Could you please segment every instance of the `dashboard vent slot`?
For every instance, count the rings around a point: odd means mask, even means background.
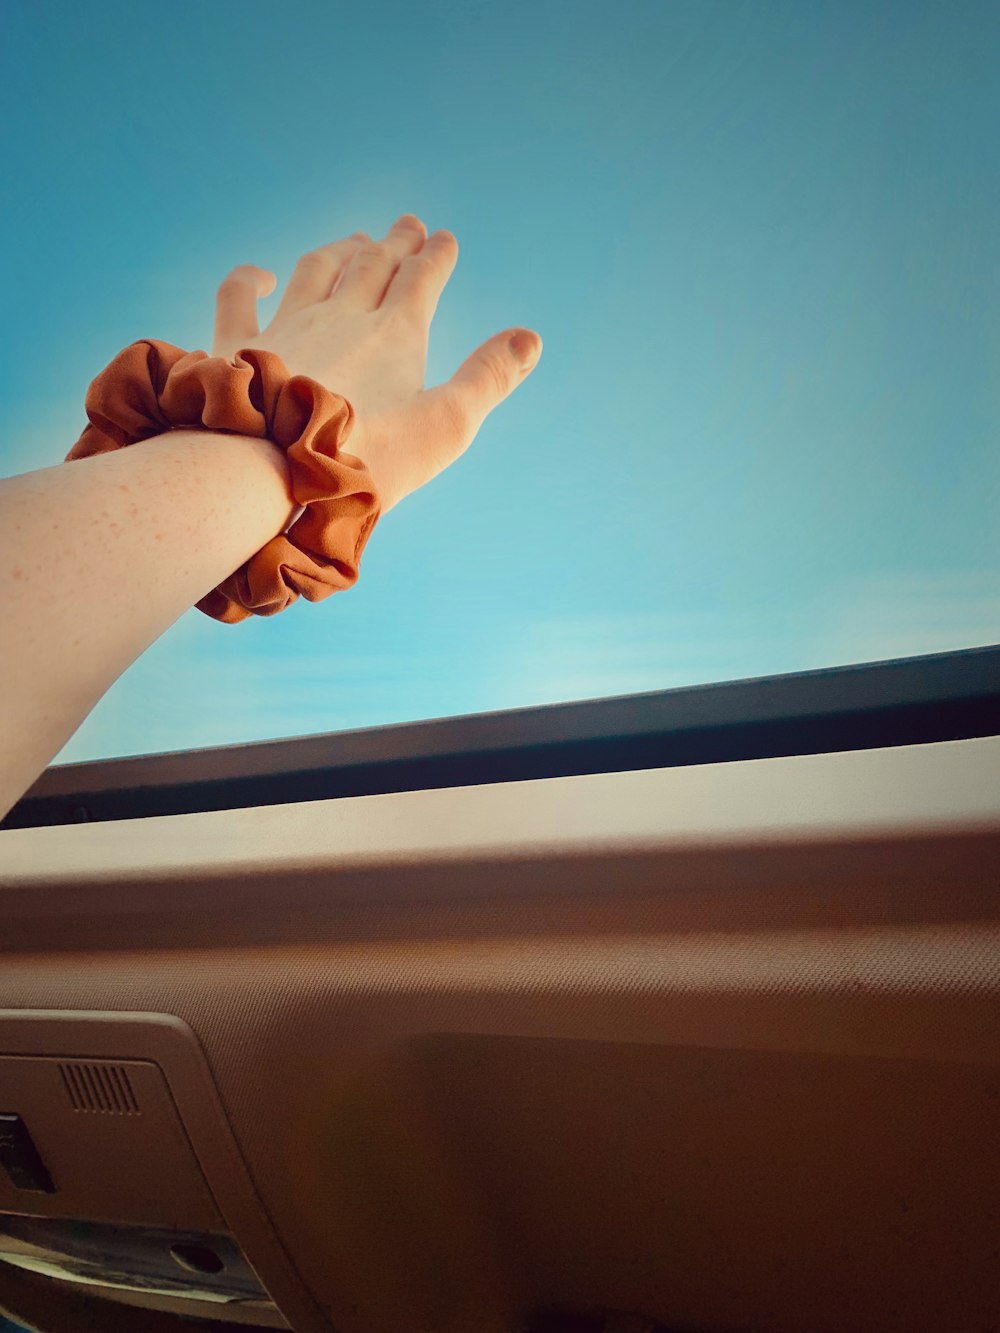
[[[59,1072],[70,1101],[75,1111],[116,1115],[139,1115],[140,1110],[126,1070],[122,1065],[90,1063],[59,1063]]]

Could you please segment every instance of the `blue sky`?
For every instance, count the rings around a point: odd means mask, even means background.
[[[123,675],[56,759],[60,762],[212,746],[670,688],[1000,642],[1000,313],[997,254],[1000,7],[993,3],[615,0],[330,4],[174,0],[169,6],[24,0],[5,6],[4,169],[3,476],[58,463],[83,429],[86,386],[122,347],[142,336],[210,350],[216,285],[235,263],[253,262],[278,273],[279,290],[260,307],[269,320],[300,253],[359,229],[381,236],[404,210],[457,235],[461,254],[431,330],[427,385],[444,382],[481,341],[511,325],[536,328],[546,346],[538,370],[489,419],[458,463],[385,516],[365,550],[358,584],[326,601],[227,627],[192,609]]]

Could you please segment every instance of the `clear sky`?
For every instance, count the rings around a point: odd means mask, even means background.
[[[432,327],[427,385],[446,381],[478,343],[511,325],[536,328],[546,347],[538,370],[489,418],[468,453],[377,525],[350,591],[228,627],[192,609],[118,681],[58,757],[59,762],[212,746],[667,688],[1000,643],[1000,313],[997,253],[1000,6],[993,1],[559,0],[321,3],[6,0],[3,69],[4,420],[0,474],[56,464],[83,430],[86,387],[121,348],[143,336],[210,351],[216,286],[235,263],[256,263],[278,274],[279,291],[260,306],[266,324],[301,252],[360,229],[379,237],[404,210],[457,235],[461,255]]]

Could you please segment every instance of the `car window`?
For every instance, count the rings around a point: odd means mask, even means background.
[[[56,763],[237,743],[639,692],[985,645],[1000,641],[997,193],[994,144],[1000,97],[995,65],[1000,9],[993,3],[623,3],[380,4],[361,7],[296,4],[278,24],[269,5],[205,6],[152,23],[142,7],[23,5],[7,12],[4,161],[9,207],[4,216],[6,415],[0,466],[6,474],[57,464],[83,429],[86,385],[124,345],[143,336],[208,349],[217,284],[237,262],[272,268],[280,287],[260,308],[269,320],[300,253],[359,229],[380,236],[403,210],[457,235],[461,255],[430,332],[427,384],[443,383],[489,335],[517,324],[541,333],[544,357],[530,380],[489,417],[466,455],[383,518],[366,548],[357,585],[327,601],[229,627],[190,609],[113,687],[57,757]]]

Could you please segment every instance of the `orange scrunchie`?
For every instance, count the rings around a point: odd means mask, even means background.
[[[65,461],[114,450],[181,426],[270,438],[287,453],[293,497],[305,510],[286,532],[278,535],[195,605],[206,614],[225,623],[237,623],[252,615],[276,615],[303,595],[315,603],[357,581],[359,559],[381,511],[373,480],[363,461],[340,450],[353,428],[354,410],[348,401],[307,376],[291,375],[278,355],[264,350],[240,349],[232,360],[198,351],[188,353],[164,341],[140,340],[123,349],[90,384],[85,403],[89,423]]]

